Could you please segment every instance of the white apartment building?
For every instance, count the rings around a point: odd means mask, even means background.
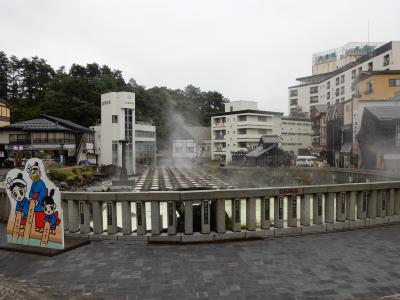
[[[281,135],[281,117],[284,113],[258,110],[257,103],[252,101],[235,101],[225,104],[225,112],[214,115],[211,119],[211,160],[223,160],[232,161],[231,152],[240,150],[247,151],[253,149],[257,146],[262,135]]]
[[[346,48],[339,54],[335,48],[332,53],[321,54],[313,62],[313,75],[296,79],[301,84],[289,87],[288,91],[289,107],[289,112],[291,116],[297,113],[304,113],[309,116],[311,106],[317,105],[332,104],[344,102],[351,99],[353,95],[352,85],[354,80],[362,71],[389,70],[400,70],[400,41],[392,41],[382,45],[379,43],[353,43],[346,45]]]
[[[281,117],[281,134],[282,140],[281,145],[281,149],[293,155],[300,155],[299,152],[300,149],[304,149],[311,150],[312,140],[311,136],[312,134],[312,122],[310,119],[297,117],[286,117]]]
[[[99,156],[99,163],[105,165],[114,164],[112,165],[122,166],[122,159],[123,155],[122,150],[123,145],[125,145],[125,163],[128,174],[134,174],[136,171],[136,156],[141,154],[136,151],[142,148],[148,153],[149,158],[155,160],[155,144],[156,138],[155,131],[155,127],[147,124],[135,124],[135,94],[128,92],[112,92],[101,95],[101,125],[91,127],[96,131],[95,136],[95,148]]]

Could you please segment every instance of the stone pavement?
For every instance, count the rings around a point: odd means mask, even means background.
[[[119,241],[99,241],[52,258],[4,251],[0,251],[0,299],[8,299],[5,289],[11,283],[18,284],[23,280],[35,287],[45,287],[43,294],[64,291],[65,298],[80,299],[175,299],[346,299],[350,298],[373,299],[400,299],[396,294],[400,294],[400,225],[389,227],[312,236],[288,237],[278,239],[218,244],[178,245],[154,245],[142,243],[126,243]],[[0,223],[0,238],[4,240],[4,225]],[[392,298],[379,298],[390,294]]]

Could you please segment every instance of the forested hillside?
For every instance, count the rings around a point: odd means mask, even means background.
[[[56,70],[43,59],[36,57],[20,59],[14,56],[8,56],[0,50],[0,99],[8,101],[12,108],[11,122],[23,121],[43,113],[64,118],[85,126],[90,126],[100,122],[100,94],[112,91],[127,91],[136,93],[136,121],[144,121],[153,123],[157,128],[158,148],[164,148],[170,145],[168,138],[181,121],[187,125],[210,126],[210,114],[223,111],[224,103],[228,101],[221,93],[214,91],[203,91],[197,87],[190,85],[183,90],[164,87],[157,87],[147,88],[139,84],[133,79],[125,81],[120,70],[113,69],[106,65],[101,66],[96,63],[92,63],[85,65],[73,64],[68,71],[63,66]]]

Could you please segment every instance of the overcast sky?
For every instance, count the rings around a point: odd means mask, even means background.
[[[400,40],[400,0],[371,1],[367,0],[317,1],[306,0],[280,1],[225,0],[198,1],[146,0],[140,1],[60,0],[38,1],[0,0],[0,49],[11,55],[22,57],[38,56],[44,58],[55,68],[64,65],[68,67],[73,63],[84,64],[94,62],[122,70],[126,80],[132,77],[140,84],[149,87],[160,85],[172,88],[183,88],[190,83],[204,90],[216,90],[231,100],[258,100],[260,109],[281,111],[287,113],[287,87],[296,83],[294,78],[311,74],[311,63],[312,53],[338,47],[352,41],[368,41],[368,19],[370,23],[370,41],[386,42],[392,40]]]

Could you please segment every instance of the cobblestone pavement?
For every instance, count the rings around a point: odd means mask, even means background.
[[[389,227],[311,236],[289,237],[270,240],[251,241],[219,244],[183,245],[153,245],[142,243],[125,243],[118,241],[106,241],[96,242],[52,258],[5,251],[0,251],[0,283],[0,300],[4,291],[4,279],[16,283],[23,279],[34,286],[48,286],[44,292],[56,293],[61,290],[77,299],[88,297],[109,297],[113,299],[268,299],[400,299],[400,225]],[[0,238],[4,240],[4,225],[0,223]],[[380,298],[391,294],[391,298]]]

